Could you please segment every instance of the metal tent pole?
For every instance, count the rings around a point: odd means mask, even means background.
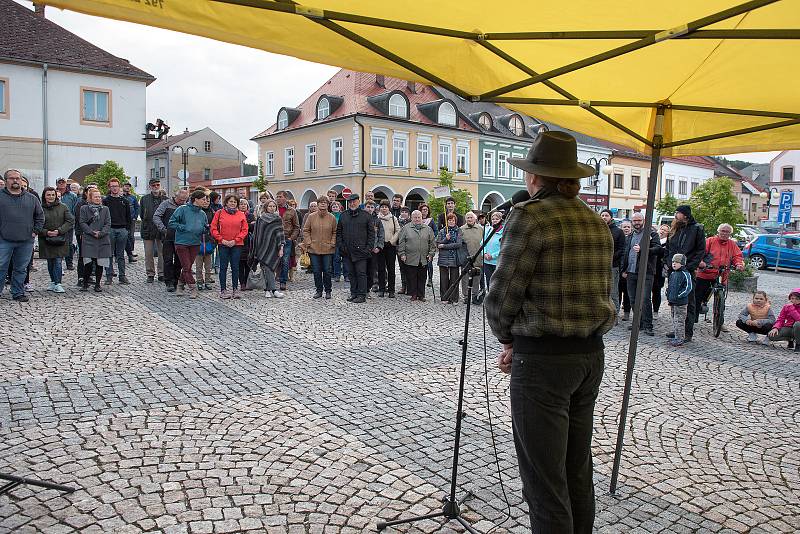
[[[653,146],[650,175],[648,182],[648,190],[645,223],[644,229],[640,244],[640,256],[638,264],[638,279],[643,283],[637,283],[632,322],[632,327],[629,345],[626,374],[622,405],[620,413],[611,479],[610,491],[613,495],[616,491],[622,450],[633,378],[640,326],[641,309],[645,296],[644,290],[646,285],[647,267],[649,259],[650,232],[654,212],[655,196],[661,157],[661,150],[663,143],[664,118],[665,108],[662,106],[657,109],[653,140]]]

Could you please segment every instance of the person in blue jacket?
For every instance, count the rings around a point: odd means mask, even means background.
[[[129,201],[131,216],[131,224],[128,230],[128,236],[125,249],[127,254],[129,263],[133,263],[137,261],[136,258],[139,255],[134,252],[135,240],[135,236],[134,236],[136,221],[140,213],[140,204],[137,195],[132,192],[132,187],[130,183],[125,183],[123,186],[123,196]]]
[[[667,295],[669,306],[671,307],[674,332],[674,338],[669,341],[670,346],[680,346],[684,344],[686,338],[685,321],[690,293],[692,292],[693,286],[693,281],[691,275],[686,268],[686,256],[679,253],[673,256],[672,261],[672,271],[668,280],[668,288]]]
[[[194,190],[190,196],[189,203],[178,207],[172,215],[167,226],[175,231],[175,250],[180,259],[181,271],[179,278],[190,289],[190,298],[197,298],[198,292],[193,272],[193,267],[202,242],[203,235],[209,230],[208,218],[203,209],[208,207],[210,203],[209,197],[204,190]],[[183,292],[179,284],[175,296],[182,296]]]
[[[484,251],[483,275],[485,279],[485,283],[486,291],[489,292],[491,277],[496,269],[504,230],[503,224],[503,214],[500,212],[494,212],[491,217],[491,226],[487,225],[484,231],[484,241],[490,234],[494,226],[500,225],[497,231],[486,245]]]

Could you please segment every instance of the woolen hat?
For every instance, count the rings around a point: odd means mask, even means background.
[[[684,254],[678,253],[674,255],[672,259],[672,263],[678,263],[682,266],[686,264],[686,257]]]
[[[676,209],[675,211],[681,213],[687,217],[687,218],[692,216],[691,208],[690,205],[685,204],[683,205],[679,205]]]
[[[567,133],[559,131],[546,131],[537,136],[525,158],[509,158],[508,161],[511,165],[533,174],[555,178],[578,179],[594,175],[596,171],[594,167],[578,162],[577,157],[577,143],[574,137]]]

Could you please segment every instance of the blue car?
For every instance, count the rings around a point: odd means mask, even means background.
[[[778,234],[760,234],[744,246],[742,253],[745,260],[749,260],[751,266],[756,269],[763,269],[774,267],[778,258],[778,252],[780,249],[780,259],[779,267],[795,269],[800,269],[800,234],[786,234],[782,237]]]

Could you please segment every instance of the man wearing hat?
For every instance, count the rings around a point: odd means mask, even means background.
[[[667,252],[666,256],[672,258],[676,254],[683,254],[686,258],[685,268],[692,277],[692,290],[688,297],[687,310],[685,324],[685,342],[692,342],[694,324],[696,319],[697,311],[695,295],[696,279],[696,271],[705,254],[705,232],[703,226],[696,222],[692,215],[690,205],[679,205],[676,209],[675,215],[666,245]],[[674,339],[674,333],[670,332],[666,336]]]
[[[612,237],[601,217],[578,198],[581,178],[594,175],[594,168],[578,162],[576,140],[565,132],[550,131],[539,134],[526,158],[509,158],[511,165],[526,171],[525,183],[531,199],[515,205],[509,216],[497,266],[485,304],[488,321],[495,336],[504,345],[497,362],[501,371],[511,374],[510,391],[513,432],[525,499],[529,505],[532,532],[591,533],[594,519],[591,448],[593,411],[604,369],[604,346],[602,336],[615,325],[615,308],[609,296],[614,248]]]
[[[166,198],[166,192],[161,189],[160,179],[154,178],[149,180],[149,193],[143,196],[139,204],[142,223],[140,231],[144,245],[146,274],[148,283],[153,283],[157,272],[159,282],[164,280],[164,261],[161,234],[153,219],[156,210]],[[158,264],[156,269],[154,259],[154,250],[157,250]]]
[[[350,290],[351,296],[346,300],[356,303],[366,303],[367,289],[367,264],[376,243],[376,235],[371,215],[360,208],[360,198],[358,194],[351,194],[347,200],[348,209],[341,215],[337,227],[337,242],[341,242],[341,252],[350,276]]]

